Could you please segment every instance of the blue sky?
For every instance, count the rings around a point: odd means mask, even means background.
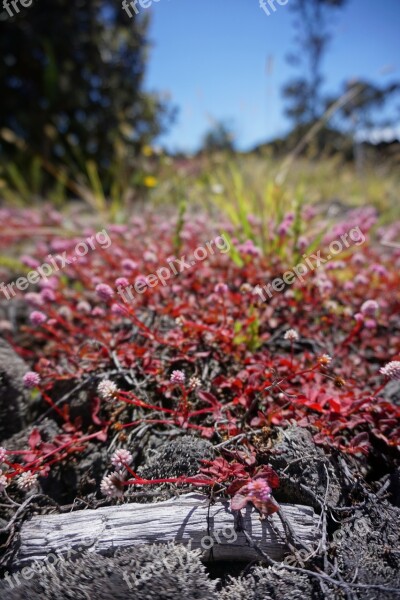
[[[233,122],[240,148],[247,148],[287,131],[288,123],[284,116],[280,88],[295,71],[285,62],[285,56],[293,47],[293,14],[290,10],[290,0],[285,7],[276,3],[277,10],[268,17],[261,9],[258,0],[160,0],[149,9],[153,15],[149,34],[153,45],[150,56],[146,84],[147,89],[167,92],[179,110],[178,118],[168,134],[160,141],[170,149],[191,151],[197,148],[204,132],[215,120],[223,119]],[[356,77],[369,78],[381,83],[400,78],[400,0],[349,0],[346,8],[338,12],[332,23],[334,36],[324,64],[327,92],[339,91],[343,81]]]

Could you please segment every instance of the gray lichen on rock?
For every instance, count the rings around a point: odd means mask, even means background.
[[[217,600],[215,581],[210,580],[199,558],[199,552],[191,551],[182,546],[170,545],[141,546],[133,549],[117,551],[114,557],[106,557],[87,553],[76,561],[69,560],[61,562],[50,568],[44,564],[42,572],[30,580],[23,580],[20,575],[21,584],[17,588],[14,578],[9,575],[13,590],[7,581],[0,581],[0,598],[10,600],[78,600],[152,600]]]
[[[210,442],[188,435],[164,443],[152,452],[147,458],[144,465],[140,468],[139,472],[142,477],[153,479],[184,476],[192,476],[198,473],[201,466],[201,459],[213,460],[214,456],[213,446]]]
[[[376,584],[394,589],[399,589],[398,593],[375,590],[370,591],[363,596],[369,600],[394,600],[400,597],[400,531],[398,525],[400,521],[400,510],[386,502],[381,502],[377,504],[373,501],[368,501],[362,509],[357,509],[352,519],[342,525],[333,536],[335,541],[338,565],[345,580],[351,580],[352,576],[357,572],[357,581],[367,585]]]
[[[233,579],[230,582],[222,591],[219,596],[220,600],[311,600],[314,598],[312,585],[306,576],[296,573],[292,573],[281,571],[278,573],[272,568],[256,567],[249,575],[243,578]]]

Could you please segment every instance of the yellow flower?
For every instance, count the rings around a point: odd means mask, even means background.
[[[142,148],[142,152],[144,156],[148,157],[152,156],[153,152],[152,146],[146,145]]]
[[[145,177],[144,178],[143,183],[145,187],[150,188],[154,188],[157,184],[157,179],[153,176],[149,175]]]

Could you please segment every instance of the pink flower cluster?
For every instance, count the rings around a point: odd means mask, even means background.
[[[113,298],[114,294],[114,292],[112,288],[107,284],[101,283],[97,285],[95,289],[97,294],[100,299],[106,302],[112,298]]]
[[[40,326],[41,325],[47,321],[47,318],[45,314],[39,311],[33,311],[30,315],[30,320],[32,324],[36,326]]]
[[[248,483],[248,484],[241,489],[241,493],[244,493],[251,500],[255,499],[265,503],[270,497],[272,491],[267,482],[261,479],[257,479]]]
[[[174,370],[171,375],[170,380],[172,383],[179,384],[183,384],[185,381],[185,375],[183,371],[179,370]]]
[[[104,400],[111,400],[116,397],[116,395],[118,392],[118,388],[116,384],[110,380],[105,379],[99,383],[97,388],[97,392],[100,398]]]
[[[30,371],[25,374],[23,378],[23,382],[25,387],[29,388],[33,388],[37,387],[40,383],[41,380],[39,374],[35,373],[37,372]]]
[[[382,368],[380,369],[380,373],[386,376],[391,379],[400,380],[400,361],[392,361],[387,364]]]
[[[119,470],[124,468],[126,465],[130,465],[131,464],[133,459],[132,455],[128,450],[124,449],[118,449],[113,455],[111,459],[111,462],[115,468]]]
[[[110,498],[122,498],[124,494],[124,489],[123,478],[121,474],[117,472],[115,472],[108,475],[104,476],[101,482],[100,488],[103,495]]]

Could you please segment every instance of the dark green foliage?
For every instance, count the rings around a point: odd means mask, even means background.
[[[129,19],[121,9],[120,0],[38,0],[28,8],[21,8],[18,15],[11,17],[4,11],[0,18],[0,52],[2,59],[0,70],[0,154],[6,151],[9,158],[15,152],[14,159],[18,165],[29,164],[33,156],[72,167],[78,171],[86,172],[88,159],[95,161],[102,176],[123,144],[124,154],[133,155],[163,129],[167,110],[159,96],[143,93],[143,78],[145,69],[147,45],[146,35],[148,22],[147,18]],[[2,128],[11,129],[17,137],[27,143],[23,155],[16,147],[5,142],[1,132]]]
[[[354,127],[363,130],[376,126],[384,127],[391,126],[396,126],[398,118],[398,114],[390,119],[383,110],[388,102],[397,99],[400,89],[400,82],[394,80],[388,84],[380,86],[366,80],[357,80],[345,84],[343,92],[346,93],[352,86],[357,85],[359,88],[359,93],[348,103],[341,109],[341,116],[348,120]]]

